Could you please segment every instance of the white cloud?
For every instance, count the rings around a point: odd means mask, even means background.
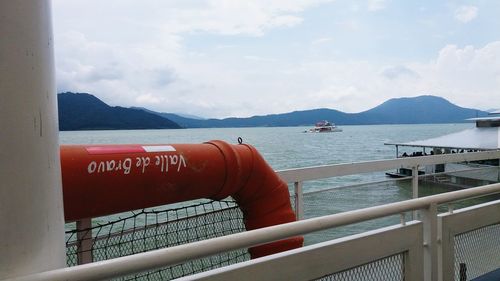
[[[333,39],[332,38],[324,37],[323,38],[319,38],[315,40],[314,40],[310,43],[313,45],[320,45],[325,44],[331,42],[332,42]]]
[[[150,0],[139,5],[133,0],[108,1],[76,0],[72,1],[54,0],[54,32],[56,43],[56,74],[58,91],[76,91],[93,93],[110,104],[129,106],[139,103],[156,105],[157,110],[201,113],[207,116],[229,114],[229,110],[222,108],[215,110],[217,98],[209,97],[230,90],[236,92],[242,84],[217,82],[238,75],[237,71],[228,71],[229,67],[222,65],[201,53],[190,52],[185,49],[183,36],[196,33],[212,33],[226,35],[260,36],[269,30],[275,28],[288,28],[299,24],[303,21],[299,14],[306,9],[330,0],[270,0],[260,0],[243,2],[228,0],[212,0],[201,2],[196,0],[174,1]],[[273,60],[250,55],[245,59],[262,63]],[[232,99],[232,93],[227,97],[221,98],[221,103]],[[215,70],[226,75],[214,77]]]
[[[291,59],[249,49],[238,51],[241,46],[239,41],[221,41],[219,45],[213,44],[213,54],[200,47],[194,51],[186,47],[185,36],[197,33],[239,34],[246,38],[263,35],[273,28],[286,28],[300,24],[302,11],[320,2],[279,0],[271,1],[247,1],[244,6],[237,6],[234,1],[207,1],[202,5],[195,1],[179,1],[175,6],[169,1],[151,1],[155,9],[138,7],[132,1],[124,0],[118,5],[112,1],[99,2],[103,9],[94,9],[89,1],[68,1],[54,0],[55,6],[69,6],[79,4],[77,8],[69,7],[55,9],[55,24],[57,85],[59,91],[76,91],[92,93],[111,105],[132,106],[145,106],[156,111],[185,113],[208,117],[247,116],[324,107],[350,112],[366,110],[381,103],[389,98],[430,94],[442,96],[460,105],[483,108],[499,107],[500,101],[500,42],[493,42],[483,47],[468,47],[446,46],[429,62],[401,60],[386,62],[361,61],[348,56],[341,61],[329,57],[335,44],[328,44],[331,38],[318,36],[316,40],[300,38],[307,48],[301,50],[310,54]],[[342,19],[340,23],[354,29],[359,27],[358,19]],[[108,15],[109,8],[121,10]],[[72,21],[80,17],[87,19],[76,23]],[[124,10],[133,7],[133,12]]]
[[[452,45],[445,46],[432,61],[425,63],[412,62],[395,65],[380,65],[364,61],[351,61],[343,62],[319,59],[309,62],[289,63],[278,60],[249,55],[239,58],[213,57],[194,54],[163,53],[161,49],[141,48],[120,51],[113,46],[82,40],[70,46],[80,59],[66,59],[58,63],[58,85],[66,90],[90,92],[112,105],[133,106],[145,106],[151,109],[166,112],[183,112],[208,117],[249,116],[259,114],[277,113],[323,107],[327,107],[349,112],[359,112],[377,105],[390,98],[428,94],[442,96],[459,105],[486,109],[500,104],[500,42],[493,42],[481,48],[467,46],[462,48]],[[88,79],[96,69],[106,69],[102,79]],[[182,56],[182,60],[170,59],[176,56]],[[158,83],[161,77],[166,83]],[[116,76],[110,69],[116,69]],[[166,64],[172,68],[163,68]],[[104,75],[109,72],[113,75]]]
[[[154,95],[152,94],[142,94],[138,96],[137,97],[135,100],[138,104],[140,106],[152,105],[156,105],[162,102],[162,98]]]
[[[303,20],[302,18],[295,16],[288,15],[284,16],[278,16],[273,18],[270,24],[270,26],[283,27],[292,27],[292,26],[300,24]]]
[[[347,30],[353,31],[353,32],[357,31],[361,29],[361,25],[359,21],[355,19],[350,19],[348,20],[340,21],[336,23],[338,25],[343,28]]]
[[[373,12],[378,11],[385,9],[387,2],[386,4],[386,0],[368,0],[368,10]]]
[[[278,0],[264,1],[266,0],[246,1],[216,0],[207,1],[202,5],[196,5],[197,1],[186,1],[194,4],[181,7],[176,7],[156,1],[160,10],[165,13],[162,15],[153,15],[159,17],[153,20],[159,21],[167,32],[178,34],[188,32],[210,32],[229,35],[244,34],[258,36],[262,35],[267,29],[278,27],[290,27],[301,23],[303,19],[296,14],[306,9],[322,2],[326,2],[329,0],[315,0],[311,1],[299,0],[294,1]]]
[[[247,55],[243,56],[244,59],[253,61],[270,62],[276,61],[276,60],[271,58],[267,58],[251,55]]]
[[[302,73],[295,73],[295,77],[287,83],[297,84],[291,88],[304,84],[306,89],[300,88],[292,98],[305,108],[329,107],[349,112],[357,112],[365,110],[377,105],[390,98],[428,94],[441,96],[460,106],[487,109],[500,105],[500,40],[479,48],[468,46],[462,48],[452,45],[445,46],[436,56],[434,60],[427,63],[420,63],[416,62],[393,66],[378,66],[372,63],[364,62],[344,62],[328,61],[304,64],[300,68]],[[304,90],[303,96],[297,93]]]
[[[482,48],[476,48],[472,46],[468,46],[461,48],[454,45],[448,45],[440,51],[439,56],[430,74],[433,77],[428,77],[430,87],[443,90],[443,96],[448,97],[459,104],[473,106],[485,109],[500,104],[500,94],[498,89],[500,89],[500,40],[486,45]]]
[[[407,67],[400,65],[396,66],[389,66],[382,70],[381,74],[387,78],[392,80],[397,79],[403,77],[415,78],[419,78],[420,77],[416,72],[412,70]]]
[[[478,8],[474,6],[464,6],[466,5],[458,7],[455,11],[455,19],[463,23],[467,23],[471,21],[477,17],[478,13]]]

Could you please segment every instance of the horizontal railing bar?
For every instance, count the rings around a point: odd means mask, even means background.
[[[191,243],[108,260],[73,267],[54,270],[12,279],[12,281],[42,280],[100,280],[148,270],[156,268],[178,264],[182,262],[232,250],[249,247],[304,234],[350,224],[415,210],[428,208],[432,204],[440,204],[468,198],[500,193],[500,183],[480,187],[446,193],[357,210],[315,218],[253,230]]]
[[[353,184],[330,187],[323,189],[316,190],[305,192],[304,195],[309,195],[317,193],[340,190],[348,188],[354,188],[367,185],[371,185],[387,183],[401,181],[408,180],[412,179],[412,175],[399,178],[393,178],[384,180],[363,182],[358,184]],[[418,179],[433,176],[446,175],[463,172],[476,171],[490,169],[499,169],[499,166],[491,166],[485,165],[482,167],[475,167],[467,169],[462,169],[450,171],[441,172],[437,173],[431,173],[422,175],[418,175]]]
[[[323,192],[336,191],[345,189],[350,188],[354,188],[369,185],[374,185],[378,184],[387,183],[412,179],[411,175],[406,177],[398,178],[394,178],[385,180],[375,181],[369,181],[357,184],[349,185],[344,185],[332,187],[328,187],[328,188],[304,192],[304,196]]]
[[[291,169],[277,171],[277,173],[285,182],[292,182],[313,180],[355,174],[383,171],[399,168],[410,168],[416,166],[420,166],[440,164],[483,160],[500,158],[500,150],[490,151],[436,155],[432,155],[417,157],[409,157],[385,160],[381,160],[362,162],[327,165],[303,168]]]

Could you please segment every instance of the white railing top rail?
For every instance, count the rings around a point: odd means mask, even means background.
[[[352,188],[369,185],[374,185],[392,182],[403,181],[412,179],[412,176],[405,176],[398,178],[387,178],[383,180],[364,182],[359,183],[355,184],[347,183],[343,185],[331,187],[315,190],[304,192],[304,195],[308,195],[335,190],[339,190],[347,188]],[[418,175],[418,178],[424,178],[427,176],[436,176],[449,174],[451,175],[456,173],[474,171],[483,171],[489,169],[495,169],[500,171],[500,167],[496,166],[487,165],[483,165],[480,167],[474,167],[443,172],[428,174]]]
[[[295,236],[335,227],[420,209],[426,209],[435,204],[440,204],[497,193],[500,193],[500,183],[480,187],[446,193],[362,209],[273,226],[192,243],[103,261],[45,272],[17,278],[10,280],[98,280],[110,278],[161,267],[174,265],[185,261],[208,256],[218,253],[257,245]]]
[[[420,157],[409,157],[393,159],[362,162],[329,165],[281,170],[276,172],[285,182],[295,182],[313,180],[356,174],[390,170],[398,168],[409,168],[419,166],[474,161],[500,158],[500,149],[493,151],[489,151],[447,154],[422,156]]]

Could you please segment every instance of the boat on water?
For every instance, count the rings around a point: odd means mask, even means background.
[[[317,122],[315,125],[315,127],[305,131],[303,132],[318,133],[325,133],[338,132],[342,132],[342,129],[338,128],[335,124],[328,121],[326,120],[322,120],[324,121]]]

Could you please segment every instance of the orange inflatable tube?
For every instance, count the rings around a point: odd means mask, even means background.
[[[203,198],[218,200],[231,196],[235,199],[243,213],[245,226],[249,230],[295,221],[295,215],[291,207],[287,184],[281,180],[253,146],[247,145],[231,145],[222,141],[213,141],[202,144],[141,145],[61,145],[61,160],[65,218],[67,222],[117,213],[132,210]],[[295,237],[288,239],[254,247],[249,250],[252,258],[263,256],[303,246],[303,237]]]

